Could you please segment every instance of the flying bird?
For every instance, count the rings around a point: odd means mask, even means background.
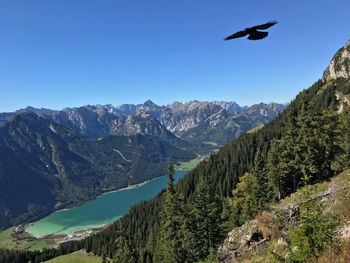
[[[245,30],[239,31],[225,38],[224,40],[231,40],[237,38],[243,37],[249,35],[247,39],[252,40],[259,40],[264,38],[267,37],[268,33],[269,32],[257,31],[260,30],[265,30],[278,23],[277,21],[273,20],[274,21],[270,21],[264,24],[258,25],[251,27],[243,29]]]

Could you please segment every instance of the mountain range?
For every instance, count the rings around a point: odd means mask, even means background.
[[[315,82],[311,87],[300,92],[296,97],[278,117],[263,127],[242,135],[226,145],[208,159],[201,162],[172,188],[161,195],[133,207],[128,214],[100,233],[82,241],[76,250],[91,247],[94,254],[103,257],[104,253],[109,257],[123,254],[113,242],[122,236],[137,250],[141,262],[163,262],[156,259],[165,250],[173,257],[165,257],[168,262],[223,262],[227,263],[246,262],[349,262],[349,251],[350,193],[349,189],[350,157],[350,41],[336,53],[321,79]],[[184,202],[170,201],[171,190],[177,193]],[[122,226],[123,232],[118,232],[118,226]],[[210,251],[210,242],[216,242]],[[113,245],[108,247],[106,240]],[[178,254],[180,258],[172,261]],[[176,250],[178,247],[187,251]],[[327,258],[319,261],[319,257]]]
[[[109,261],[128,262],[306,262],[349,262],[350,234],[349,181],[350,165],[350,41],[334,55],[322,78],[309,88],[301,91],[279,116],[263,127],[244,133],[201,162],[175,185],[170,171],[167,189],[152,199],[139,203],[120,219],[97,233],[79,241],[66,242],[58,248],[34,252],[0,250],[4,262],[40,262],[75,251],[84,250]],[[243,108],[233,103],[196,101],[159,106],[148,100],[142,105],[100,106],[87,106],[56,111],[30,108],[0,115],[3,125],[0,129],[0,224],[27,221],[55,209],[52,205],[74,204],[75,200],[93,196],[97,193],[146,178],[137,176],[147,174],[152,177],[154,169],[170,160],[190,159],[194,156],[192,144],[217,145],[242,131],[258,126],[277,116],[284,106],[275,104],[260,104]]]
[[[101,193],[145,181],[163,174],[168,163],[193,159],[199,154],[209,152],[246,131],[266,123],[275,117],[284,109],[284,105],[274,103],[266,104],[261,103],[250,107],[241,107],[235,102],[203,102],[193,101],[186,103],[177,102],[166,106],[158,106],[150,100],[138,105],[126,104],[114,107],[110,105],[98,105],[64,109],[60,111],[28,107],[12,113],[0,113],[0,189],[0,227],[36,219],[58,209],[75,205],[92,198]]]
[[[149,100],[141,104],[125,104],[114,107],[111,105],[91,105],[73,108],[66,108],[60,111],[45,109],[40,109],[29,107],[17,111],[13,113],[0,113],[0,126],[11,120],[17,114],[24,112],[33,112],[80,133],[95,138],[103,137],[109,135],[130,135],[141,134],[155,136],[174,144],[185,146],[185,143],[178,140],[179,138],[193,144],[210,147],[208,145],[219,147],[225,144],[235,138],[241,133],[249,130],[253,128],[267,123],[277,116],[286,107],[283,104],[273,103],[266,104],[262,103],[250,106],[241,107],[236,102],[206,102],[192,101],[185,103],[177,102],[167,105],[160,106]]]
[[[99,139],[90,138],[33,113],[22,113],[17,115],[0,129],[0,189],[0,223],[2,227],[12,222],[20,222],[39,217],[53,210],[77,204],[92,198],[103,192],[121,188],[132,184],[139,183],[164,174],[166,166],[170,161],[177,162],[192,159],[197,156],[192,152],[175,147],[159,138],[140,134],[127,136],[109,136]]]

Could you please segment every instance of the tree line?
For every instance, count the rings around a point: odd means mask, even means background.
[[[58,249],[45,250],[41,252],[19,252],[0,250],[0,258],[27,254],[26,259],[15,259],[7,262],[36,262],[81,249],[91,252],[102,257],[105,262],[206,262],[215,262],[217,249],[225,236],[232,226],[238,226],[252,218],[269,203],[277,201],[287,196],[303,186],[326,180],[343,170],[350,167],[350,111],[347,107],[341,115],[336,113],[338,105],[334,92],[348,90],[349,83],[341,80],[326,88],[324,82],[320,80],[306,90],[302,91],[280,116],[254,133],[246,133],[224,147],[216,154],[211,155],[209,159],[202,162],[175,185],[173,178],[174,170],[172,165],[169,166],[167,188],[156,197],[135,206],[122,218],[105,230],[78,242],[71,242],[64,244]]]

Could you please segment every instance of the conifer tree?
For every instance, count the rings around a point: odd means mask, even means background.
[[[196,260],[205,259],[209,254],[211,250],[216,249],[222,238],[222,232],[221,217],[222,207],[220,199],[216,197],[215,193],[210,186],[206,176],[200,176],[199,180],[193,199],[191,207],[191,213],[192,229],[188,230],[193,233],[193,253]]]
[[[252,218],[260,211],[264,209],[266,203],[270,201],[272,193],[268,180],[267,167],[266,161],[264,157],[267,153],[266,147],[261,148],[263,149],[258,148],[254,160],[254,164],[251,172],[246,174],[240,178],[240,182],[237,184],[236,188],[233,192],[233,197],[231,202],[233,210],[232,216],[235,225],[240,225],[248,219]]]
[[[233,192],[233,197],[231,201],[232,209],[232,217],[234,225],[239,226],[243,224],[247,220],[251,219],[257,214],[258,210],[258,201],[256,197],[257,182],[255,177],[251,173],[247,173],[240,177],[240,180]]]
[[[333,175],[333,172],[331,168],[331,163],[334,157],[335,151],[335,133],[338,117],[334,114],[325,112],[321,113],[317,112],[308,112],[303,108],[298,118],[298,135],[295,143],[296,155],[296,163],[300,170],[302,184],[314,183],[315,182],[326,179]]]
[[[325,212],[324,205],[315,195],[314,187],[308,185],[302,192],[299,210],[299,216],[297,219],[296,226],[290,229],[289,232],[290,245],[291,251],[284,262],[308,262],[311,258],[331,245],[335,238],[335,233],[337,225],[337,221]]]
[[[273,140],[268,155],[268,162],[267,166],[268,170],[268,179],[270,188],[273,189],[276,199],[279,200],[292,192],[296,191],[301,177],[297,162],[298,162],[296,155],[298,150],[296,146],[296,141],[298,137],[297,119],[298,113],[294,106],[287,114],[287,119],[282,138]]]
[[[180,201],[177,195],[174,185],[174,167],[171,163],[168,168],[168,174],[167,172],[168,181],[164,198],[163,208],[161,214],[160,229],[157,242],[155,254],[155,258],[154,262],[171,263],[184,262],[185,252],[183,248],[183,228],[184,220],[183,213]]]
[[[269,188],[272,192],[271,191],[272,196],[278,200],[281,200],[282,196],[284,196],[285,195],[283,187],[283,182],[285,178],[286,174],[281,172],[280,171],[280,156],[279,156],[281,145],[280,141],[276,140],[272,140],[271,146],[270,150],[268,154],[268,174],[267,172]]]
[[[308,110],[305,104],[301,109],[297,116],[289,115],[289,120],[284,133],[281,139],[273,141],[268,156],[268,172],[269,184],[278,200],[295,191],[301,186],[311,183],[314,183],[328,178],[334,174],[331,165],[336,153],[335,133],[337,125],[337,116],[332,113],[321,113]]]
[[[119,220],[117,223],[116,238],[115,243],[116,249],[115,254],[113,260],[113,262],[118,263],[138,263],[137,254],[135,250],[130,244],[126,238],[124,228],[121,222]]]
[[[271,189],[269,188],[267,170],[267,165],[266,158],[267,152],[266,147],[265,147],[261,149],[259,148],[255,156],[253,169],[252,170],[252,176],[256,178],[254,178],[255,184],[254,183],[255,188],[252,189],[251,193],[254,195],[253,198],[256,199],[257,209],[259,211],[263,209],[265,204],[270,201],[271,197]]]
[[[340,117],[339,141],[339,145],[341,150],[341,154],[339,156],[337,160],[338,168],[341,171],[345,169],[350,168],[350,108],[348,107],[344,109],[344,110]]]

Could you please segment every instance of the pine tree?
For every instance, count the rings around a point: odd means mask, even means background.
[[[168,180],[167,186],[164,198],[163,208],[161,214],[160,229],[157,242],[155,253],[155,262],[170,263],[184,262],[185,252],[183,248],[183,230],[184,220],[183,213],[180,201],[177,195],[174,185],[174,166],[170,163],[168,170],[167,176]]]
[[[118,263],[138,263],[137,254],[135,250],[129,243],[125,236],[125,232],[124,227],[120,221],[118,221],[117,224],[116,237],[115,244],[116,248],[114,257],[113,258],[113,262]]]
[[[289,231],[289,235],[291,252],[286,259],[285,262],[308,262],[311,258],[331,245],[334,240],[337,225],[337,221],[329,215],[324,212],[324,204],[319,199],[315,197],[315,192],[313,186],[307,186],[302,192],[300,203],[298,220],[295,227],[291,228]]]
[[[296,162],[300,170],[302,185],[315,182],[326,179],[333,175],[333,172],[331,168],[331,163],[335,154],[335,133],[338,117],[334,114],[330,113],[308,112],[303,108],[298,118],[298,135],[295,142],[296,156]]]
[[[298,137],[297,118],[297,112],[293,107],[288,114],[285,129],[282,138],[273,140],[268,155],[267,174],[269,187],[272,189],[277,201],[289,194],[296,191],[301,175],[300,170],[298,170],[298,157],[297,159],[298,145],[296,142]]]
[[[231,201],[232,207],[232,218],[235,225],[239,225],[243,224],[247,220],[253,218],[259,211],[263,210],[265,206],[271,199],[273,186],[271,182],[269,185],[269,180],[267,170],[267,162],[265,157],[267,153],[267,147],[258,148],[258,149],[255,155],[253,167],[250,173],[247,173],[240,178],[240,182],[237,184],[236,188],[233,192],[233,197]],[[279,176],[279,171],[276,171],[276,175]],[[280,180],[275,178],[274,180]]]
[[[240,177],[240,180],[233,192],[233,197],[231,201],[232,211],[232,218],[234,225],[238,226],[242,225],[245,221],[250,219],[254,217],[257,213],[259,211],[258,206],[258,200],[256,194],[257,190],[257,182],[256,177],[251,174],[253,173],[247,173]]]
[[[205,259],[209,254],[211,250],[216,249],[222,238],[222,226],[221,217],[222,207],[220,199],[216,197],[215,193],[209,185],[208,178],[204,176],[200,176],[196,191],[195,191],[191,207],[191,215],[192,227],[187,231],[192,232],[193,236],[192,243],[193,241],[193,253],[196,260]]]
[[[282,186],[283,184],[284,178],[286,174],[280,172],[280,155],[279,157],[281,144],[279,140],[276,140],[272,141],[270,150],[268,154],[268,174],[267,172],[269,188],[272,192],[271,193],[277,200],[281,200],[282,196],[284,196],[285,195],[284,190]]]
[[[289,120],[284,134],[281,139],[273,141],[268,156],[268,172],[269,184],[278,200],[295,191],[301,186],[327,179],[334,174],[331,165],[337,152],[335,140],[336,138],[337,116],[332,113],[323,113],[307,110],[307,106],[303,105],[300,111],[296,116],[292,115],[288,116]]]
[[[338,157],[336,162],[337,170],[340,172],[345,169],[350,168],[350,109],[349,107],[344,109],[344,110],[340,116],[340,125],[338,137],[339,145],[340,149],[340,153]]]
[[[269,188],[267,170],[267,163],[266,159],[267,151],[265,146],[262,150],[259,148],[255,156],[254,162],[254,166],[252,170],[252,176],[256,178],[252,179],[255,181],[255,188],[253,188],[251,193],[253,194],[257,204],[257,210],[260,211],[264,208],[265,204],[271,200],[271,191],[273,191]]]

